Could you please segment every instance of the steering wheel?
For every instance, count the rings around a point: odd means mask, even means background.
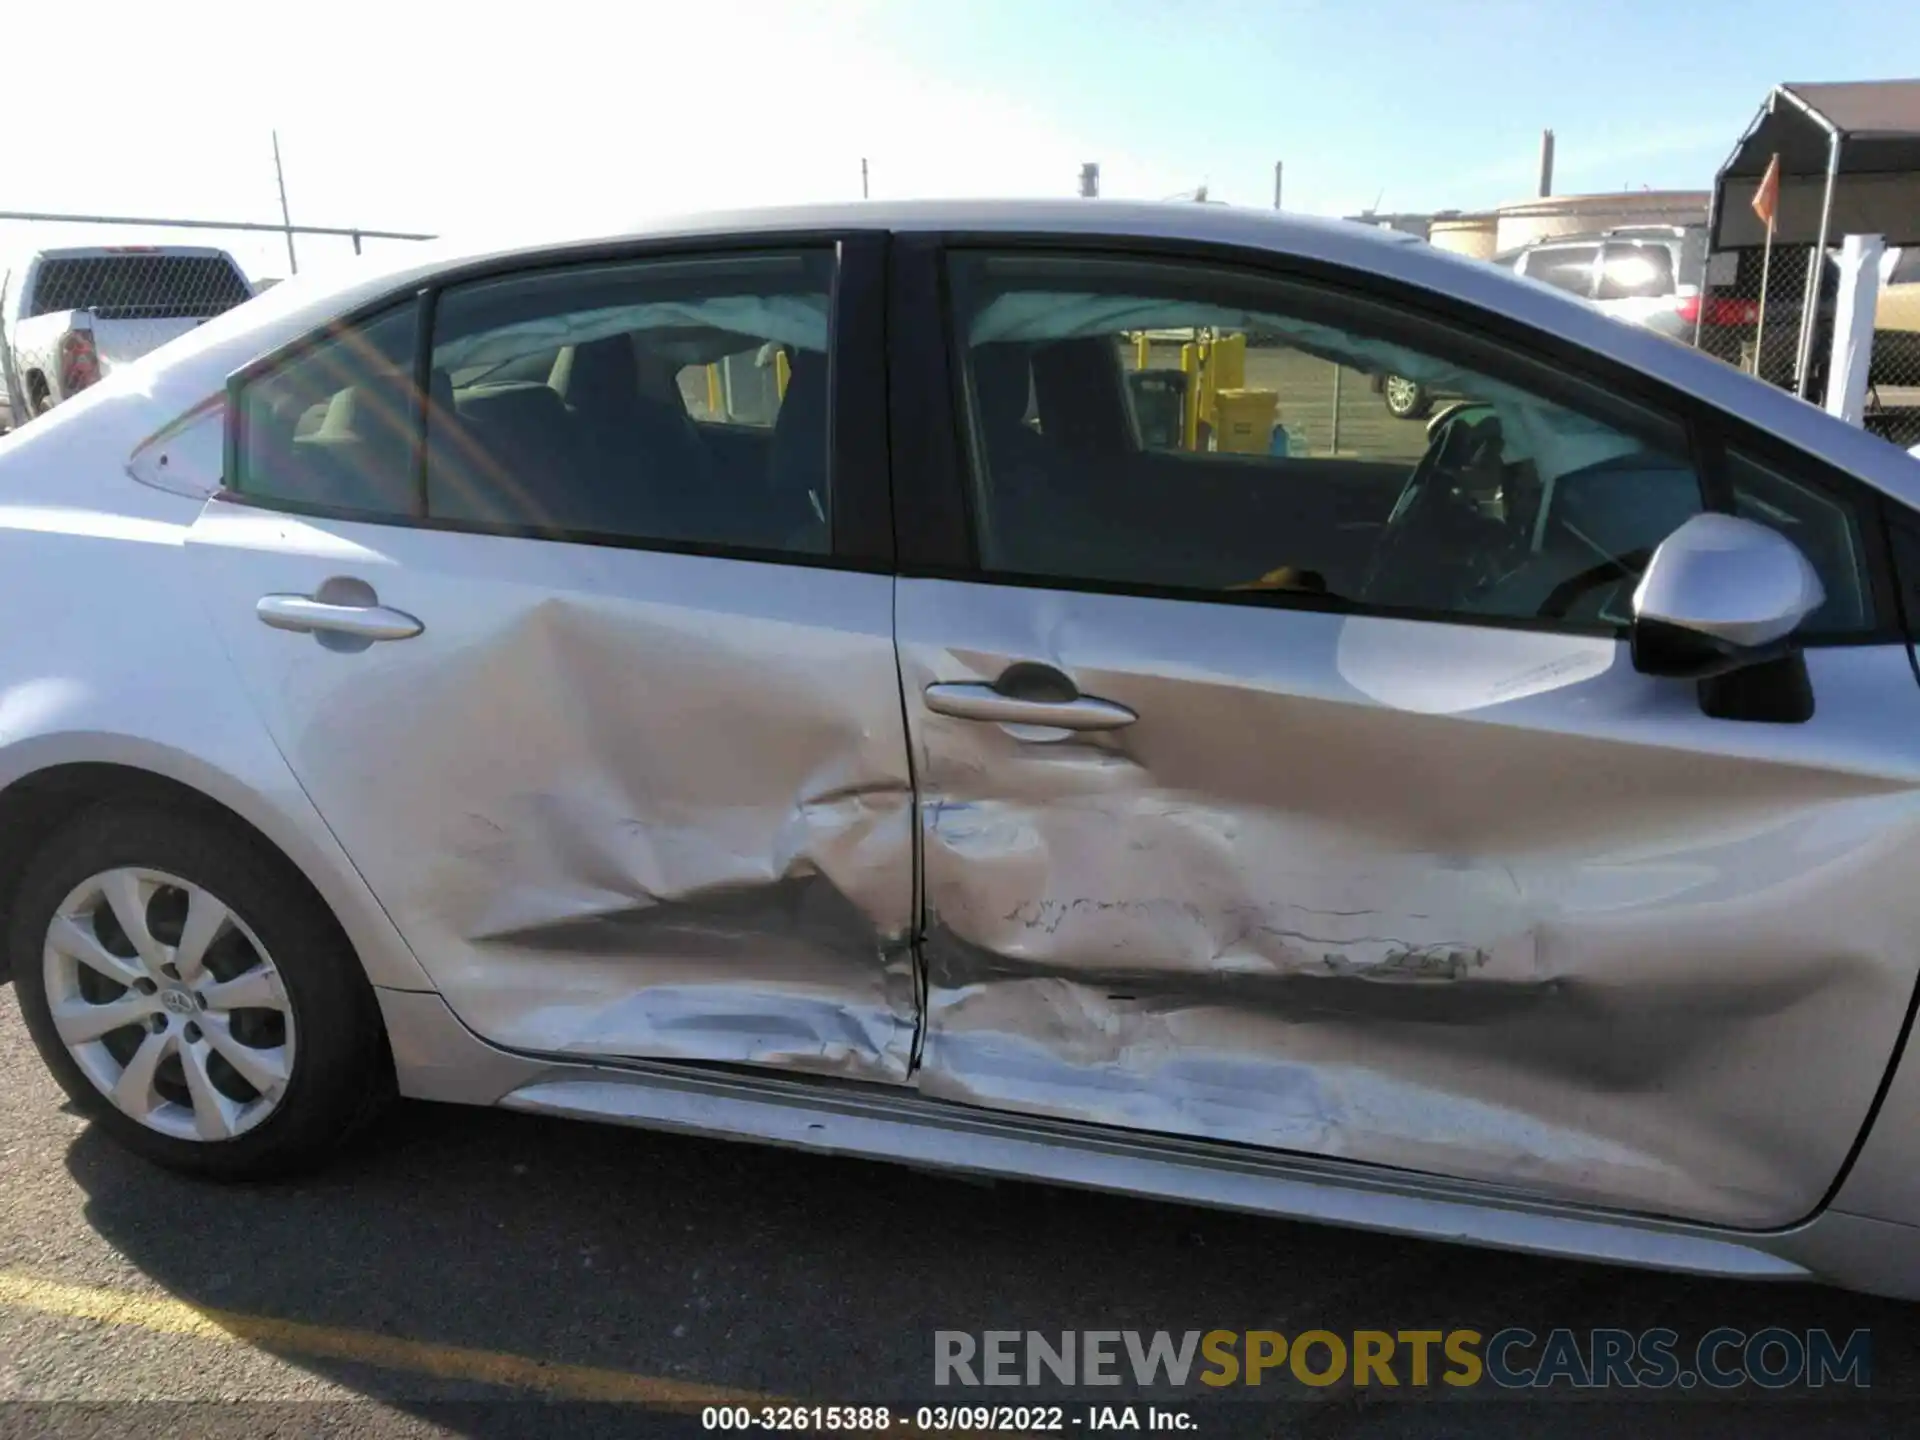
[[[1376,603],[1432,606],[1436,589],[1445,586],[1450,601],[1496,579],[1512,535],[1505,524],[1453,503],[1455,492],[1472,488],[1474,478],[1450,459],[1457,419],[1444,422],[1397,497],[1363,580],[1359,597]]]

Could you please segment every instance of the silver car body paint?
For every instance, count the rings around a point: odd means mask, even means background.
[[[1806,556],[1780,532],[1740,516],[1709,512],[1694,516],[1659,544],[1633,594],[1633,613],[1644,620],[1655,620],[1749,649],[1784,640],[1825,601],[1825,594],[1817,572]]]
[[[214,621],[274,738],[450,1004],[477,1031],[505,1045],[539,1051],[760,1063],[873,1079],[905,1079],[918,1016],[912,957],[912,800],[892,638],[892,581],[884,575],[287,516],[215,500],[194,528],[187,547]],[[267,592],[310,594],[337,578],[356,579],[424,626],[421,635],[345,655],[259,623],[253,605]]]
[[[916,1096],[904,1089],[639,1062],[618,1066],[559,1062],[491,1048],[461,1025],[438,996],[382,990],[381,998],[405,1093],[424,1099],[485,1105],[795,1148],[820,1154],[885,1159],[957,1173],[1041,1181],[1461,1243],[1749,1280],[1824,1279],[1875,1293],[1920,1299],[1920,1229],[1829,1208],[1809,1223],[1771,1232],[1744,1232],[1541,1200],[1508,1190],[1399,1171],[1005,1114]]]
[[[0,442],[0,600],[13,618],[0,661],[0,788],[65,765],[107,765],[158,776],[195,790],[240,815],[298,865],[338,918],[376,984],[427,991],[431,983],[265,732],[193,593],[181,550],[201,503],[131,484],[109,457],[149,422],[126,397],[88,426],[75,420],[97,404],[83,396]]]
[[[1703,718],[1692,686],[1642,677],[1611,639],[911,579],[900,584],[899,635],[923,808],[929,998],[921,1090],[960,1101],[1479,1179],[1545,1194],[1744,1226],[1782,1225],[1809,1214],[1833,1180],[1875,1095],[1915,984],[1920,894],[1904,880],[1920,837],[1920,765],[1894,721],[1920,725],[1920,696],[1905,647],[1838,648],[1809,654],[1821,708],[1807,726],[1736,725]],[[1049,664],[1141,718],[1112,734],[1036,741],[915,704],[926,684],[992,677],[1015,660]]]
[[[1815,719],[1780,727],[1708,721],[1685,686],[1636,676],[1614,642],[1298,612],[1040,592],[306,519],[200,499],[141,445],[218,391],[230,371],[340,315],[475,258],[556,252],[517,246],[290,281],[108,379],[0,446],[0,604],[24,616],[58,593],[47,633],[0,656],[0,780],[87,759],[155,770],[218,798],[280,845],[335,908],[381,991],[403,1087],[411,1093],[781,1139],[660,1062],[755,1062],[788,1107],[921,1107],[917,1140],[880,1126],[845,1149],[1562,1252],[1674,1265],[1670,1236],[1788,1261],[1700,1260],[1716,1273],[1808,1273],[1920,1295],[1918,1064],[1906,1056],[1855,1166],[1822,1211],[1891,1063],[1915,980],[1915,685],[1904,646],[1814,651]],[[1654,375],[1920,508],[1920,464],[1728,367],[1489,267],[1353,227],[1212,207],[1071,202],[842,207],[672,219],[595,243],[868,229],[1139,238],[1314,260],[1499,312]],[[925,685],[989,680],[1012,659],[1052,662],[1138,723],[1056,743],[926,711]],[[427,627],[415,638],[345,655],[257,622],[257,599],[354,577]],[[1224,1142],[1284,1151],[1250,1195]],[[915,842],[925,846],[924,975],[914,974]],[[1540,1245],[1540,1216],[1593,1222]],[[1399,1198],[1390,1218],[1364,1200],[1375,1183]]]

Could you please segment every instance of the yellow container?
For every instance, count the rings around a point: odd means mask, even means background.
[[[1183,419],[1183,446],[1190,451],[1199,448],[1199,429],[1203,416],[1210,416],[1210,396],[1206,382],[1210,372],[1205,365],[1205,347],[1200,342],[1186,342],[1180,348],[1180,369],[1189,377],[1187,397]]]
[[[1214,448],[1219,452],[1261,454],[1268,453],[1278,417],[1278,393],[1270,389],[1224,388],[1215,393],[1217,421],[1214,431]]]
[[[1208,362],[1212,371],[1214,388],[1221,391],[1245,387],[1245,370],[1247,339],[1244,333],[1229,333],[1218,337],[1212,344]]]

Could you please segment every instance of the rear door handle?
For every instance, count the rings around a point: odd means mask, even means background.
[[[408,639],[423,633],[422,622],[401,611],[376,604],[341,604],[297,594],[268,594],[257,601],[256,616],[267,626],[295,633],[339,635],[368,642]]]
[[[1006,695],[983,683],[936,683],[925,687],[925,702],[931,711],[955,718],[992,723],[1041,726],[1080,731],[1107,731],[1121,728],[1136,721],[1137,714],[1123,705],[1093,697],[1083,696],[1068,700],[1035,700]]]

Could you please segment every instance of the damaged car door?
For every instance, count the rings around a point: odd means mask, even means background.
[[[761,250],[733,245],[470,272],[340,325],[234,378],[227,486],[194,526],[189,551],[208,607],[287,760],[457,1014],[486,1039],[533,1052],[744,1063],[894,1082],[906,1077],[918,1019],[909,937],[913,889],[911,794],[892,640],[876,242],[855,240]]]
[[[986,1106],[1399,1168],[1541,1196],[1747,1226],[1782,1226],[1817,1210],[1869,1114],[1913,997],[1920,899],[1907,874],[1919,811],[1910,737],[1920,704],[1883,565],[1876,504],[1847,479],[1546,334],[1365,278],[1160,255],[1072,254],[1057,247],[924,254],[924,296],[950,293],[951,357],[894,381],[920,385],[926,415],[957,394],[964,454],[913,477],[945,501],[903,497],[898,636],[921,797],[928,999],[920,1085],[927,1094]],[[1658,677],[1630,656],[1635,586],[1656,547],[1704,509],[1730,509],[1786,535],[1811,561],[1826,598],[1799,630],[1800,651],[1733,684]],[[1237,386],[1192,389],[1215,440],[1142,442],[1126,372],[1181,365],[1181,349],[1235,360]],[[1383,372],[1469,398],[1428,428],[1341,403]],[[1276,407],[1289,444],[1265,440]]]

